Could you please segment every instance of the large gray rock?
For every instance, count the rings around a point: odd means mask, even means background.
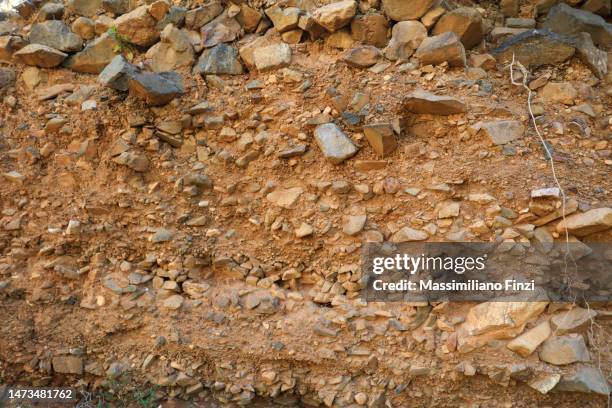
[[[105,86],[121,91],[128,91],[128,86],[129,78],[137,72],[137,68],[130,64],[125,57],[121,55],[117,55],[105,69],[99,74],[98,81]]]
[[[80,51],[83,47],[83,40],[76,34],[66,24],[61,21],[51,20],[53,21],[46,21],[42,23],[34,24],[31,29],[29,36],[29,41],[32,43],[45,45],[63,52],[73,52]]]
[[[334,164],[339,164],[358,153],[358,149],[353,143],[335,123],[327,123],[318,126],[315,130],[314,135],[317,143],[327,160]]]
[[[185,20],[185,24],[187,28],[194,29],[198,29],[210,22],[216,17],[222,13],[224,9],[223,4],[219,1],[211,1],[206,4],[200,7],[190,10],[186,12]]]
[[[572,334],[574,335],[568,335],[556,337],[552,337],[545,341],[539,353],[540,360],[556,365],[565,365],[577,362],[590,362],[590,356],[582,335]]]
[[[501,63],[507,63],[511,61],[514,54],[516,60],[521,62],[526,68],[535,68],[544,65],[557,65],[567,60],[573,56],[575,52],[575,48],[570,38],[547,30],[530,30],[508,38],[499,47],[491,52]]]
[[[586,393],[592,393],[604,395],[609,395],[610,393],[608,382],[599,369],[592,367],[579,367],[574,373],[564,375],[554,389],[554,391],[579,392]]]
[[[37,21],[56,20],[61,20],[63,16],[64,12],[64,8],[63,4],[57,3],[47,3],[41,7],[38,13],[37,17]]]
[[[0,95],[7,89],[14,86],[16,79],[16,73],[13,69],[5,68],[0,67]]]
[[[161,32],[167,25],[171,24],[178,28],[182,28],[185,24],[187,10],[185,7],[175,6],[173,4],[162,19],[158,21],[156,26],[157,30]]]
[[[73,71],[94,74],[99,74],[112,60],[116,55],[115,49],[116,43],[109,35],[105,33],[86,46],[83,50],[66,60],[65,66]]]
[[[153,73],[144,72],[134,74],[129,78],[128,85],[130,93],[143,100],[148,104],[154,106],[159,106],[167,104],[176,97],[184,93],[184,89],[180,75],[175,72],[171,72]]]
[[[238,55],[238,51],[232,46],[222,43],[210,49],[205,50],[200,57],[193,69],[193,74],[220,74],[239,75],[244,72],[242,65],[239,60]]]
[[[452,32],[447,32],[424,39],[417,50],[415,55],[423,65],[437,65],[447,61],[450,66],[464,67],[466,63],[465,49],[458,36]]]
[[[461,7],[444,14],[438,21],[432,31],[432,35],[438,35],[447,32],[454,32],[460,39],[466,49],[470,49],[480,43],[483,38],[483,22],[481,14],[477,9],[469,7]]]
[[[439,96],[422,90],[418,90],[408,95],[403,102],[403,109],[408,112],[420,114],[447,115],[462,113],[466,112],[467,109],[465,103],[459,100],[449,96]]]
[[[382,0],[383,9],[386,15],[391,19],[396,21],[415,20],[423,16],[438,0]]]
[[[221,43],[230,43],[237,39],[243,34],[243,29],[235,17],[229,17],[225,12],[203,27],[202,27],[200,31],[202,39],[202,46],[206,48],[213,47]]]
[[[551,9],[545,22],[544,27],[549,29],[558,33],[574,36],[582,32],[586,32],[590,34],[594,42],[599,45],[608,46],[612,43],[612,24],[608,23],[600,16],[588,11],[578,9],[571,7],[564,3],[560,3]]]
[[[13,56],[23,63],[44,68],[52,68],[58,66],[65,60],[68,55],[51,47],[39,44],[31,44],[14,53]]]

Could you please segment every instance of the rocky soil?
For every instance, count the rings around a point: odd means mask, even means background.
[[[361,250],[366,242],[450,241],[503,243],[513,252],[563,242],[611,242],[612,31],[610,0],[450,1],[406,0],[207,0],[26,0],[0,18],[0,397],[9,385],[70,386],[83,391],[79,407],[130,406],[152,407],[277,406],[344,407],[603,407],[609,404],[611,308],[605,303],[499,302],[384,303],[364,301]],[[542,147],[529,112],[525,88],[511,83],[510,64],[513,59],[527,69],[512,71],[515,83],[524,83],[533,93],[531,110],[552,156]],[[563,190],[558,189],[551,172],[551,157]]]

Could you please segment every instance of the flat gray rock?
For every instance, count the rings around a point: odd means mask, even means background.
[[[132,76],[138,71],[136,67],[131,64],[123,55],[117,55],[105,69],[99,74],[98,81],[105,86],[121,91],[127,91],[129,79]]]
[[[318,126],[315,130],[314,134],[317,143],[327,160],[334,164],[340,164],[345,160],[353,156],[357,153],[358,149],[339,127],[333,123],[327,123]]]

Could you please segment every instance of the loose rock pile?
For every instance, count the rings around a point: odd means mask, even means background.
[[[360,252],[364,243],[430,241],[503,243],[509,252],[530,254],[536,248],[550,253],[555,243],[611,242],[612,237],[611,164],[612,31],[610,0],[564,1],[439,2],[431,0],[247,1],[26,0],[0,18],[0,333],[0,399],[6,384],[78,386],[123,405],[179,399],[199,404],[346,407],[495,405],[556,406],[602,406],[609,395],[610,315],[607,305],[557,302],[409,303],[367,302],[359,296],[364,286]],[[514,75],[533,91],[532,112],[553,156],[549,157],[536,135],[524,90],[509,83],[509,63],[514,58],[530,71]],[[553,159],[563,188],[563,195],[549,172]]]

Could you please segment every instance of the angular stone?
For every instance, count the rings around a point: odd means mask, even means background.
[[[164,300],[163,305],[166,309],[173,310],[175,310],[180,309],[184,302],[184,300],[183,296],[179,295],[172,295]]]
[[[556,228],[558,233],[565,233],[566,227],[570,234],[580,237],[586,236],[598,232],[604,231],[612,227],[612,208],[596,208],[583,213],[579,213],[571,215],[559,223]]]
[[[327,123],[318,126],[315,130],[314,135],[317,143],[327,160],[334,164],[339,164],[358,153],[358,149],[353,143],[350,138],[346,136],[338,126],[333,123]]]
[[[577,333],[585,331],[590,327],[597,315],[596,311],[590,309],[586,309],[578,307],[575,307],[570,310],[554,315],[551,319],[551,324],[556,334]]]
[[[514,53],[515,59],[528,68],[536,68],[543,65],[557,65],[567,60],[573,56],[576,49],[569,38],[547,30],[530,30],[511,37],[503,42],[499,47],[491,52],[501,63],[510,63]]]
[[[382,0],[382,6],[385,13],[390,19],[397,21],[402,21],[419,19],[421,17],[438,1],[434,0],[413,0],[409,1],[403,0]]]
[[[422,90],[417,90],[407,96],[404,100],[402,106],[404,110],[411,113],[439,115],[449,115],[463,113],[467,111],[467,108],[464,102],[449,96],[438,96]]]
[[[144,72],[135,74],[129,79],[128,84],[129,92],[144,100],[148,104],[154,106],[158,106],[167,104],[176,97],[185,93],[180,74],[173,72],[151,73]]]
[[[326,37],[325,41],[327,46],[340,49],[348,49],[352,47],[355,42],[353,38],[347,29],[343,28],[333,33]]]
[[[81,357],[73,356],[57,356],[52,358],[52,362],[53,370],[58,373],[68,374],[72,374],[81,375],[83,372],[83,362]]]
[[[29,36],[29,41],[32,43],[45,45],[63,52],[73,52],[80,51],[83,47],[83,41],[79,36],[72,32],[70,28],[63,22],[54,20],[36,24],[32,26]]]
[[[523,137],[525,129],[523,124],[519,121],[511,120],[502,120],[500,121],[492,121],[479,124],[480,130],[485,132],[485,133],[495,145],[502,145]]]
[[[169,71],[183,67],[190,67],[194,61],[194,50],[189,37],[184,31],[177,28],[172,24],[168,24],[161,33],[161,41],[150,48],[146,54],[146,58],[150,59],[150,66],[153,71],[158,72]]]
[[[459,38],[455,33],[449,32],[424,39],[415,54],[423,65],[437,65],[447,61],[450,66],[464,67],[466,64],[466,58],[465,49]]]
[[[128,167],[137,172],[145,172],[149,170],[149,161],[146,155],[137,152],[131,151],[127,151],[120,154],[120,155],[113,159],[113,161],[119,164],[124,165]]]
[[[298,28],[288,31],[287,31],[281,34],[281,38],[285,43],[292,44],[297,44],[301,41],[304,31]]]
[[[599,369],[592,367],[581,367],[571,374],[565,374],[554,389],[556,391],[572,392],[593,393],[608,396],[610,393],[610,389],[607,380]]]
[[[292,7],[282,8],[277,5],[267,8],[265,11],[266,14],[271,21],[275,28],[281,33],[297,28],[301,11],[298,7]]]
[[[116,43],[108,34],[104,34],[89,44],[80,52],[72,56],[66,60],[65,66],[73,71],[94,74],[98,74],[103,71],[106,66],[111,62],[116,55],[115,49]]]
[[[4,36],[0,36],[0,62],[11,63],[12,61],[13,53],[28,45],[27,42],[20,37],[11,35]]]
[[[575,100],[578,96],[578,92],[573,86],[573,85],[567,82],[557,83],[550,82],[542,89],[541,96],[546,102],[550,104],[558,103],[562,103],[566,105],[574,105]]]
[[[31,44],[14,53],[13,56],[24,64],[36,66],[44,68],[52,68],[58,66],[65,60],[68,55],[51,47],[39,44]]]
[[[571,7],[564,3],[561,3],[551,8],[543,27],[555,32],[571,36],[575,36],[582,32],[586,32],[590,34],[594,43],[603,46],[608,46],[612,41],[612,24],[609,23],[600,16],[590,12]]]
[[[495,59],[492,55],[488,54],[471,54],[468,61],[471,67],[481,68],[485,70],[494,70],[496,67],[496,63],[497,63]]]
[[[375,152],[381,157],[385,157],[391,154],[397,147],[397,143],[392,124],[388,123],[381,123],[379,124],[372,124],[364,126],[364,132],[365,136]]]
[[[170,2],[167,0],[159,0],[152,2],[148,8],[149,13],[154,19],[158,21],[162,20],[170,8]]]
[[[292,52],[290,46],[284,43],[279,43],[255,49],[253,53],[254,64],[259,71],[269,71],[285,67],[291,64]]]
[[[105,69],[99,74],[98,80],[102,85],[121,91],[128,91],[128,86],[129,78],[137,72],[137,68],[127,61],[123,55],[117,55]]]
[[[248,4],[244,3],[240,5],[241,9],[240,13],[236,17],[238,21],[243,27],[246,33],[250,33],[255,32],[262,18],[261,13],[257,9],[251,8]]]
[[[457,201],[447,200],[441,202],[437,204],[435,209],[435,213],[437,213],[437,218],[440,219],[451,218],[459,216],[460,211],[461,203]]]
[[[185,18],[185,24],[187,28],[194,29],[198,29],[210,22],[222,13],[224,9],[223,4],[219,1],[211,1],[200,7],[187,11]]]
[[[95,31],[95,25],[94,21],[86,17],[79,17],[73,22],[71,27],[72,31],[85,40],[89,40],[94,38],[96,34]]]
[[[576,53],[582,62],[600,79],[604,79],[608,71],[608,55],[606,52],[599,49],[595,46],[591,38],[590,34],[582,32],[576,38]]]
[[[358,15],[354,17],[351,23],[351,35],[355,40],[368,45],[372,45],[378,47],[384,47],[387,43],[387,39],[388,23],[386,18],[381,14],[368,14],[366,15]]]
[[[270,202],[278,206],[289,209],[293,207],[296,203],[303,191],[302,187],[294,187],[285,190],[279,189],[267,194],[266,199]]]
[[[392,37],[385,51],[385,56],[391,60],[405,60],[414,54],[415,51],[427,37],[427,30],[423,24],[417,21],[402,21],[394,24],[392,31]]]
[[[590,362],[590,355],[588,351],[582,335],[576,334],[572,334],[558,337],[552,337],[545,341],[539,352],[539,356],[541,360],[555,365],[564,365],[579,362]]]
[[[330,32],[334,32],[338,30],[351,22],[352,19],[355,15],[357,10],[357,6],[354,0],[342,0],[318,8],[312,11],[312,17],[318,24]]]
[[[295,229],[295,234],[297,238],[301,238],[312,235],[314,231],[313,227],[306,223],[302,222],[299,227]]]
[[[440,6],[435,6],[429,10],[421,19],[421,21],[426,28],[429,29],[433,27],[437,22],[441,16],[445,14],[448,11],[444,7]]]
[[[416,241],[422,241],[428,239],[428,235],[425,231],[418,230],[405,226],[395,233],[394,233],[390,239],[390,242],[396,243],[400,243]]]
[[[67,7],[72,13],[77,15],[90,17],[96,15],[101,8],[102,4],[102,0],[67,0]]]
[[[381,56],[380,50],[376,47],[369,45],[359,45],[347,51],[343,57],[343,59],[348,65],[359,68],[366,68],[375,65]]]
[[[534,378],[529,379],[528,384],[530,387],[538,391],[542,394],[546,394],[553,389],[557,385],[561,378],[561,374],[546,372],[539,372],[535,374]]]
[[[477,9],[469,7],[461,7],[444,14],[438,21],[432,31],[432,35],[438,35],[447,32],[454,32],[460,39],[466,49],[470,49],[480,43],[483,38],[483,23],[481,14]]]
[[[206,48],[210,48],[222,43],[229,43],[235,41],[242,33],[242,28],[235,18],[230,18],[227,14],[223,13],[212,21],[201,28],[202,46]]]
[[[534,327],[511,341],[507,344],[507,348],[515,352],[524,357],[527,357],[535,351],[539,345],[543,343],[552,333],[549,321],[547,320]]]
[[[526,324],[541,314],[546,308],[548,301],[538,301],[544,294],[540,291],[536,291],[530,296],[519,302],[501,298],[488,302],[481,303],[471,308],[468,313],[465,321],[458,329],[458,339],[457,350],[462,353],[471,351],[482,346],[491,340],[498,339],[512,338],[523,331]]]
[[[15,84],[17,76],[16,72],[12,69],[0,67],[0,93],[2,93],[9,88],[13,87]]]
[[[243,73],[243,68],[238,57],[238,51],[232,46],[222,43],[210,49],[205,50],[200,57],[193,69],[193,74],[220,74],[239,75]]]
[[[157,21],[149,12],[147,6],[141,6],[126,14],[122,15],[116,19],[114,24],[117,30],[117,33],[131,43],[139,46],[146,47],[151,46],[160,39],[160,33],[156,27]]]
[[[37,16],[37,21],[56,20],[61,20],[63,16],[64,12],[64,8],[63,4],[55,3],[46,3],[41,7]]]
[[[343,232],[348,235],[351,236],[355,235],[362,231],[364,227],[367,220],[367,215],[350,215],[345,218],[345,223],[343,227]]]

